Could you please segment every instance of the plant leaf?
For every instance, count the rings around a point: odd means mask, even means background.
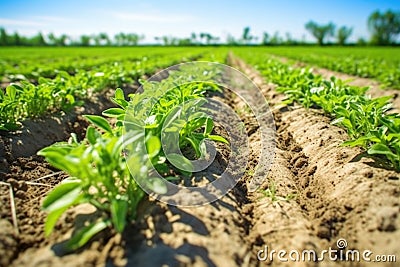
[[[99,135],[99,134],[93,126],[88,126],[86,133],[86,137],[90,144],[94,145],[95,144],[97,139]]]
[[[177,168],[182,171],[188,172],[192,172],[193,170],[193,166],[189,159],[188,159],[182,155],[174,153],[170,153],[172,154],[167,155],[167,159]]]
[[[206,125],[204,133],[206,135],[211,134],[212,131],[214,126],[213,121],[211,118],[207,118],[206,123]]]
[[[69,207],[65,207],[61,208],[54,210],[47,214],[44,230],[45,232],[45,236],[48,237],[51,233],[53,231],[54,227],[57,222],[59,218]]]
[[[115,91],[115,99],[120,99],[124,100],[125,99],[124,96],[123,90],[121,88],[117,88]]]
[[[103,221],[99,221],[91,224],[85,227],[71,238],[67,243],[67,249],[72,250],[70,251],[75,250],[81,247],[87,243],[93,236],[105,229],[111,225],[111,223],[108,219]]]
[[[152,136],[146,141],[147,152],[150,158],[152,158],[156,156],[160,151],[161,147],[161,143],[159,138],[156,136]]]
[[[215,135],[208,135],[207,138],[214,141],[221,142],[226,144],[230,144],[229,143],[226,139],[221,136]]]
[[[118,117],[119,115],[123,115],[125,114],[125,110],[120,108],[110,108],[102,112],[102,115],[110,117]]]
[[[78,180],[72,180],[74,181],[67,180],[69,181],[64,181],[60,184],[55,187],[46,197],[43,202],[42,207],[45,211],[50,212],[64,207],[68,207],[75,203],[81,193],[81,182]]]
[[[398,157],[390,150],[390,148],[385,145],[381,143],[378,143],[373,145],[367,150],[368,154],[372,155],[377,154],[390,156],[394,157]]]
[[[121,233],[124,229],[126,224],[126,219],[128,207],[128,203],[126,200],[120,199],[113,199],[111,203],[111,216],[113,224],[117,231],[117,232]]]
[[[6,94],[11,100],[15,100],[16,95],[16,91],[17,91],[15,86],[14,85],[10,85],[6,87]]]
[[[93,124],[106,131],[107,132],[112,133],[112,131],[111,127],[106,119],[100,116],[94,115],[86,115],[82,116],[84,117],[88,120]]]

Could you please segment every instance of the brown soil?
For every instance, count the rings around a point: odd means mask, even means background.
[[[83,139],[88,123],[81,115],[86,114],[99,114],[105,109],[114,105],[110,100],[113,90],[107,90],[100,94],[95,94],[86,101],[84,106],[76,108],[67,114],[63,112],[40,119],[24,121],[21,130],[11,133],[1,132],[0,139],[0,223],[3,230],[0,236],[0,247],[1,253],[0,266],[7,266],[21,252],[28,248],[44,246],[53,239],[45,239],[43,232],[43,226],[45,215],[40,209],[41,201],[51,188],[68,176],[52,167],[41,158],[35,155],[38,150],[55,142],[67,140],[72,132],[76,133],[79,139]],[[132,87],[125,90],[132,91]],[[15,206],[15,213],[12,207]],[[13,218],[14,213],[17,218]]]
[[[251,175],[249,171],[233,190],[216,202],[196,208],[179,208],[148,200],[141,203],[140,217],[121,235],[110,232],[99,235],[83,249],[71,254],[64,254],[63,245],[75,228],[94,213],[91,207],[80,206],[70,211],[61,218],[54,233],[46,240],[43,233],[44,214],[40,211],[40,202],[53,185],[66,177],[52,168],[39,157],[23,158],[8,162],[7,172],[0,180],[12,184],[16,205],[19,234],[13,224],[8,186],[0,185],[0,195],[2,199],[0,210],[2,231],[0,237],[1,266],[113,266],[315,266],[366,266],[366,263],[347,263],[339,261],[281,263],[276,259],[272,262],[258,262],[256,253],[267,245],[270,250],[314,249],[318,252],[329,247],[336,248],[336,239],[345,238],[350,249],[369,249],[375,254],[393,254],[399,257],[400,221],[400,200],[399,173],[382,168],[378,161],[365,157],[360,149],[346,148],[338,146],[347,137],[343,130],[330,124],[329,120],[316,110],[305,110],[299,107],[278,107],[283,96],[275,92],[274,85],[266,83],[259,74],[239,60],[231,57],[231,64],[242,69],[261,89],[274,112],[278,137],[275,161],[262,188],[266,189],[276,183],[277,196],[283,197],[295,194],[297,199],[273,201],[260,192],[248,193],[244,184]],[[251,116],[242,115],[251,143],[251,162],[256,162],[259,154],[259,131]],[[225,95],[224,101],[234,108],[241,104],[235,96]],[[36,180],[49,174],[54,176]],[[31,180],[42,184],[29,184]],[[396,266],[389,264],[380,266]]]
[[[275,164],[270,173],[270,178],[277,184],[283,195],[295,191],[298,197],[296,202],[285,202],[278,206],[253,210],[256,221],[252,229],[259,229],[250,232],[261,245],[268,244],[274,249],[307,248],[316,248],[320,250],[330,246],[335,248],[337,239],[342,238],[346,239],[350,249],[370,250],[377,254],[399,254],[400,222],[399,214],[400,208],[399,173],[381,168],[379,163],[365,156],[360,149],[354,148],[340,147],[340,143],[348,138],[343,130],[335,126],[330,125],[330,121],[317,110],[307,110],[297,106],[278,109],[275,113],[278,135],[278,146]],[[282,99],[282,95],[277,95],[272,84],[266,84],[260,76],[238,60],[237,65],[255,81],[267,97],[271,106],[278,105]],[[336,266],[332,262],[320,262],[321,266]],[[337,266],[346,266],[345,262],[338,261]],[[254,206],[259,207],[257,200],[253,199]],[[365,262],[358,265],[364,266]],[[274,266],[280,263],[274,262]]]

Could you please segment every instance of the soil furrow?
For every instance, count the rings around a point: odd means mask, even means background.
[[[274,162],[260,190],[250,194],[246,189],[246,181],[251,178],[254,168],[267,159],[259,159],[261,146],[260,131],[254,117],[248,115],[239,97],[226,92],[214,98],[243,113],[239,115],[245,123],[250,142],[251,153],[245,177],[226,195],[213,203],[195,208],[184,208],[169,206],[161,202],[149,200],[141,203],[139,218],[128,227],[122,235],[110,231],[99,235],[83,249],[73,254],[66,254],[62,246],[75,229],[87,219],[95,217],[94,210],[86,206],[79,206],[65,214],[57,225],[56,230],[48,239],[44,238],[43,231],[44,213],[40,211],[40,204],[48,189],[24,183],[51,173],[55,176],[41,180],[44,185],[53,186],[65,177],[38,158],[22,158],[12,164],[6,180],[15,186],[18,219],[21,225],[21,235],[15,234],[10,218],[6,187],[1,186],[2,206],[2,229],[7,229],[0,234],[0,249],[3,256],[0,266],[8,266],[12,260],[12,266],[164,266],[319,266],[366,266],[362,263],[335,261],[314,262],[310,261],[280,262],[275,252],[274,260],[262,259],[267,251],[284,249],[301,251],[305,249],[314,250],[318,253],[330,247],[336,249],[336,241],[340,238],[347,239],[349,249],[370,250],[375,254],[395,254],[399,252],[398,240],[400,236],[400,199],[399,174],[382,168],[379,162],[365,156],[361,149],[340,147],[340,143],[347,138],[343,129],[330,125],[330,121],[317,110],[306,110],[297,106],[283,107],[279,104],[285,96],[276,92],[273,84],[267,84],[258,73],[242,61],[231,56],[230,64],[243,70],[260,87],[274,113],[278,139]],[[222,151],[210,170],[211,175],[218,169],[223,169],[229,151]],[[273,196],[269,195],[274,186],[276,190]]]
[[[339,146],[347,137],[343,130],[335,126],[330,125],[330,121],[317,110],[306,110],[300,107],[281,108],[275,117],[279,139],[277,144],[287,155],[282,165],[287,167],[291,171],[285,175],[290,178],[298,190],[298,201],[306,222],[310,222],[311,243],[320,251],[329,247],[336,248],[336,241],[340,238],[346,239],[348,243],[347,249],[370,250],[375,254],[386,254],[395,255],[400,250],[397,241],[400,237],[400,219],[398,215],[400,210],[399,187],[399,173],[381,168],[380,163],[364,156],[361,149],[344,147]],[[274,92],[274,85],[265,83],[260,75],[238,59],[235,64],[245,71],[260,87],[273,107],[279,104],[282,97]],[[267,233],[260,238],[265,242],[271,238],[271,233]],[[364,266],[365,263],[346,262],[352,266]],[[333,262],[320,262],[321,266],[333,266]],[[339,267],[347,264],[344,262],[335,262]],[[281,239],[280,244],[285,244],[287,239]],[[296,244],[302,247],[300,239]],[[279,152],[276,160],[280,161]],[[394,266],[392,262],[386,266]],[[278,173],[272,169],[272,174]],[[285,249],[292,249],[289,245]]]
[[[68,239],[79,220],[73,218],[85,217],[85,208],[79,207],[62,218],[57,228],[57,232],[44,242],[26,250],[13,262],[13,266],[29,265],[34,266],[56,266],[66,264],[70,266],[94,265],[99,266],[109,265],[146,266],[250,266],[251,256],[250,246],[245,242],[250,226],[248,216],[242,212],[242,205],[248,201],[245,185],[240,182],[235,188],[222,198],[210,204],[194,208],[183,208],[170,206],[157,201],[146,201],[141,204],[140,218],[121,235],[112,232],[101,235],[82,250],[74,254],[64,255],[62,247],[63,242]],[[220,154],[209,169],[210,174],[214,174],[216,169],[224,169],[226,151]],[[218,100],[227,103],[231,101],[221,95]],[[86,213],[92,216],[89,208]]]
[[[88,123],[81,115],[86,114],[100,114],[105,109],[114,105],[110,100],[113,90],[109,90],[99,94],[95,94],[81,107],[77,107],[68,114],[61,113],[41,119],[24,121],[22,130],[12,133],[4,133],[0,138],[0,181],[11,184],[13,191],[12,200],[9,193],[9,186],[0,185],[0,222],[3,226],[4,231],[0,234],[0,250],[5,252],[0,262],[0,266],[7,266],[20,253],[31,247],[39,247],[47,244],[53,239],[45,239],[43,232],[43,226],[45,215],[40,208],[43,197],[56,185],[67,176],[63,173],[52,167],[40,157],[35,155],[38,150],[55,142],[67,140],[71,132],[76,133],[79,140],[84,137]],[[16,223],[19,229],[14,229],[13,224],[11,205],[12,201],[16,205]],[[126,93],[132,89],[126,89]]]

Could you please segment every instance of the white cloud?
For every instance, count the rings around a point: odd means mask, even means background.
[[[40,21],[49,22],[69,22],[73,21],[69,18],[53,16],[33,16],[32,18],[36,19]]]
[[[25,20],[18,20],[12,19],[0,18],[0,25],[7,26],[33,26],[33,27],[46,25],[45,23],[37,21]]]
[[[186,22],[195,20],[195,17],[190,15],[165,14],[157,13],[150,14],[136,13],[113,12],[112,12],[111,15],[115,18],[124,21],[150,22],[174,23],[181,22]]]

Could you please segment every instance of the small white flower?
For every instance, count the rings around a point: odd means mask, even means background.
[[[317,93],[318,93],[324,90],[324,87],[322,86],[318,87],[314,87],[310,89],[310,92],[314,94]]]

